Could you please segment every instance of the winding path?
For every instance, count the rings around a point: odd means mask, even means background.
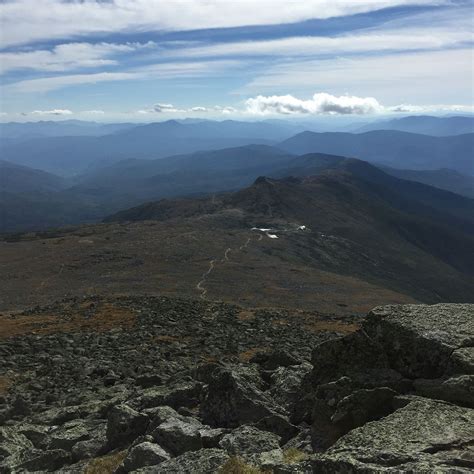
[[[230,247],[225,250],[222,260],[214,259],[210,261],[208,269],[202,274],[201,279],[196,285],[196,289],[201,292],[200,297],[201,299],[206,300],[207,290],[204,286],[209,276],[213,271],[218,263],[223,264],[230,261],[229,254],[234,250]],[[237,248],[239,252],[246,249],[252,240],[250,236],[244,244]],[[261,241],[263,237],[260,233],[256,241]]]

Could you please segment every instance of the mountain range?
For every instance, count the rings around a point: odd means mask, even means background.
[[[2,159],[19,164],[66,176],[73,176],[127,159],[156,159],[175,155],[255,144],[274,145],[294,154],[315,153],[326,153],[353,157],[402,169],[429,169],[448,168],[467,174],[474,175],[472,156],[474,148],[474,133],[453,133],[453,136],[437,137],[396,130],[380,130],[363,133],[333,132],[317,133],[292,122],[274,121],[253,122],[223,121],[170,121],[141,125],[121,124],[103,125],[84,123],[60,123],[53,135],[54,126],[51,122],[32,124],[3,124],[0,128],[2,132],[1,149]],[[457,129],[450,125],[453,131],[460,132],[469,129],[461,123]],[[419,117],[408,118],[407,123],[418,122]],[[45,128],[51,136],[40,136]],[[434,119],[449,124],[451,119]],[[93,130],[89,135],[82,134],[86,130]],[[26,139],[17,139],[21,132]],[[421,127],[410,127],[416,131]]]
[[[298,156],[285,152],[279,148],[262,145],[250,145],[241,147],[189,154],[153,160],[126,160],[90,171],[74,178],[64,178],[47,172],[5,162],[0,162],[0,208],[2,215],[0,229],[4,232],[92,222],[118,210],[155,199],[208,194],[239,189],[248,186],[260,175],[278,178],[292,176],[301,177],[313,175],[339,167],[343,163],[356,163],[344,157],[314,153]],[[453,171],[416,171],[382,168],[386,173],[448,190],[455,190],[471,197],[474,178]]]

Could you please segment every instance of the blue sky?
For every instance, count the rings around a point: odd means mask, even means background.
[[[42,120],[71,118],[107,121],[152,121],[184,117],[256,119],[270,117],[311,117],[333,115],[375,115],[413,113],[449,113],[472,112],[474,95],[473,70],[473,0],[238,0],[91,0],[75,1],[53,0],[0,0],[1,42],[0,58],[1,90],[1,120]]]

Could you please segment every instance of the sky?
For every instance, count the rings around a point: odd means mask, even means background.
[[[183,117],[220,119],[307,118],[333,116],[367,116],[411,114],[470,113],[474,111],[474,0],[109,0],[0,0],[0,121],[26,121],[74,119],[104,121],[156,121]]]

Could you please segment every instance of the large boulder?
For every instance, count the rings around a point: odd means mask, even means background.
[[[188,380],[169,386],[164,385],[147,389],[141,392],[139,396],[133,399],[129,400],[128,404],[133,408],[140,411],[148,408],[166,405],[176,409],[180,407],[192,407],[198,404],[200,395],[202,390],[202,384],[193,380]]]
[[[244,426],[239,427],[223,437],[219,445],[231,455],[240,457],[250,464],[265,469],[270,469],[283,462],[283,452],[280,447],[280,437],[273,433],[266,431],[262,431],[252,426]]]
[[[220,443],[220,447],[226,450],[229,454],[236,455],[259,453],[280,448],[280,438],[276,435],[266,431],[262,431],[254,427],[244,425],[234,430],[230,433],[224,436]]]
[[[204,428],[202,424],[196,419],[189,417],[181,417],[177,418],[171,418],[157,426],[151,434],[154,440],[170,452],[175,456],[182,454],[188,451],[195,451],[203,448],[200,430]]]
[[[202,450],[188,452],[172,459],[163,462],[156,466],[136,470],[136,474],[162,474],[204,474],[217,473],[222,466],[229,460],[229,456],[224,450],[218,449],[200,449]]]
[[[122,464],[118,469],[118,473],[128,473],[147,466],[155,466],[170,459],[170,455],[158,444],[147,442],[143,442],[132,447],[128,452]]]
[[[410,379],[420,378],[434,379],[442,376],[452,367],[451,356],[455,350],[474,346],[474,306],[467,304],[437,304],[435,305],[393,305],[378,307],[371,311],[364,322],[362,328],[374,343],[382,346],[390,367]],[[474,354],[470,351],[470,358]]]
[[[285,410],[281,407],[267,394],[260,388],[261,382],[257,370],[252,371],[247,368],[242,370],[235,367],[224,367],[215,365],[207,375],[208,387],[200,407],[202,419],[206,423],[212,426],[227,427],[235,427],[242,424],[256,422],[263,418],[277,414],[286,414]]]
[[[139,436],[145,433],[149,422],[148,416],[138,412],[128,406],[123,404],[112,408],[108,415],[107,428],[107,432],[106,432],[108,444],[110,448],[117,448],[131,442]]]
[[[323,473],[346,472],[356,473],[387,472],[471,472],[474,465],[474,458],[472,449],[474,436],[474,410],[456,406],[443,402],[419,398],[415,399],[386,417],[353,430],[341,438],[323,455],[316,458],[313,463],[314,471]]]

